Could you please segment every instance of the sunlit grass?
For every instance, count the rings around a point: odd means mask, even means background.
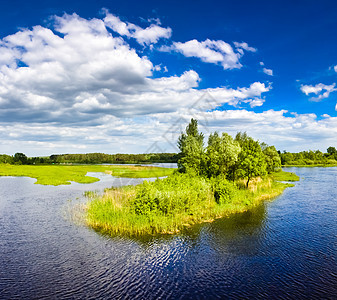
[[[274,180],[279,181],[299,181],[300,178],[295,173],[289,172],[281,171],[279,172],[274,172],[272,176]]]
[[[100,232],[111,235],[122,234],[131,235],[176,233],[187,226],[203,222],[210,222],[217,218],[223,217],[232,214],[246,211],[258,205],[264,200],[273,199],[282,193],[285,188],[292,185],[275,181],[276,177],[284,181],[294,180],[296,175],[288,172],[279,172],[277,176],[268,176],[263,179],[259,178],[252,180],[249,189],[244,188],[244,184],[233,185],[230,199],[222,203],[215,201],[214,192],[214,183],[210,180],[198,177],[191,177],[179,175],[173,175],[169,178],[151,183],[144,183],[140,185],[115,188],[106,190],[102,197],[97,197],[87,203],[86,216],[86,221],[89,226]]]
[[[132,178],[141,178],[160,177],[167,176],[173,173],[174,169],[143,166],[126,166],[104,165],[72,165],[68,166],[60,165],[41,165],[37,166],[31,165],[18,165],[0,164],[0,176],[16,176],[29,177],[37,179],[36,184],[47,185],[64,185],[71,184],[71,182],[83,183],[84,184],[99,181],[99,179],[97,178],[85,175],[89,172],[101,172],[109,174],[113,176]]]

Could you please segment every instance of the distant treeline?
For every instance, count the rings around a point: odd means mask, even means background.
[[[304,151],[297,153],[292,153],[288,152],[280,153],[281,160],[281,164],[285,166],[299,166],[322,165],[337,165],[337,151],[335,147],[329,147],[326,154],[318,150],[314,151],[310,150],[308,151]]]
[[[37,164],[69,164],[73,163],[80,164],[101,164],[105,163],[118,164],[157,163],[177,163],[180,157],[178,153],[158,153],[136,154],[109,154],[99,153],[77,154],[61,154],[44,157],[28,157],[22,153],[17,153],[13,156],[7,155],[6,154],[0,155],[0,163],[32,165]],[[326,154],[318,150],[314,151],[310,150],[297,153],[285,152],[282,153],[278,150],[281,160],[281,164],[284,166],[298,166],[331,165],[337,165],[337,151],[335,147],[328,147]]]
[[[101,164],[105,163],[118,164],[126,164],[149,163],[176,163],[178,160],[178,153],[158,153],[136,154],[109,154],[99,153],[77,154],[66,154],[52,155],[48,157],[28,157],[22,153],[17,153],[13,156],[7,155],[0,155],[0,163],[32,165],[33,164],[69,164],[73,163],[78,164]]]
[[[51,163],[70,163],[89,164],[112,163],[167,163],[176,163],[178,160],[178,153],[157,153],[135,154],[115,154],[93,153],[89,153],[87,154],[69,154],[55,155],[51,155],[49,159]]]

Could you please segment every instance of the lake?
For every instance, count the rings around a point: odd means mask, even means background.
[[[28,178],[0,177],[0,299],[80,299],[163,299],[274,298],[283,299],[296,298],[300,299],[337,298],[337,168],[287,168],[286,171],[295,172],[302,179],[273,201],[265,203],[251,211],[213,222],[194,226],[175,236],[146,237],[137,239],[103,236],[77,222],[72,213],[72,208],[84,202],[83,191],[94,190],[102,192],[104,188],[112,185],[135,184],[142,180],[136,179],[112,179],[110,175],[99,174],[101,181],[87,185],[75,184],[57,187],[34,185],[35,180]]]

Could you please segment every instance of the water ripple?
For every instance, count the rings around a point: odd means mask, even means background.
[[[260,299],[276,298],[281,299],[296,298],[300,299],[337,298],[337,191],[336,184],[337,168],[321,168],[307,169],[290,169],[303,179],[276,200],[262,205],[251,211],[207,224],[196,225],[175,236],[144,239],[112,238],[104,236],[64,218],[64,211],[69,199],[81,198],[83,191],[102,189],[110,184],[107,178],[93,185],[77,185],[54,187],[44,187],[31,184],[35,181],[27,178],[0,178],[0,299],[225,299],[251,298]]]

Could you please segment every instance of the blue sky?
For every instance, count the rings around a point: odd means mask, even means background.
[[[0,153],[23,152],[30,156],[57,153],[78,153],[95,152],[116,153],[173,152],[178,135],[192,116],[200,121],[200,129],[206,134],[215,130],[232,134],[242,131],[283,151],[320,150],[324,152],[329,145],[337,146],[337,86],[337,3],[332,1],[104,1],[0,1]]]

